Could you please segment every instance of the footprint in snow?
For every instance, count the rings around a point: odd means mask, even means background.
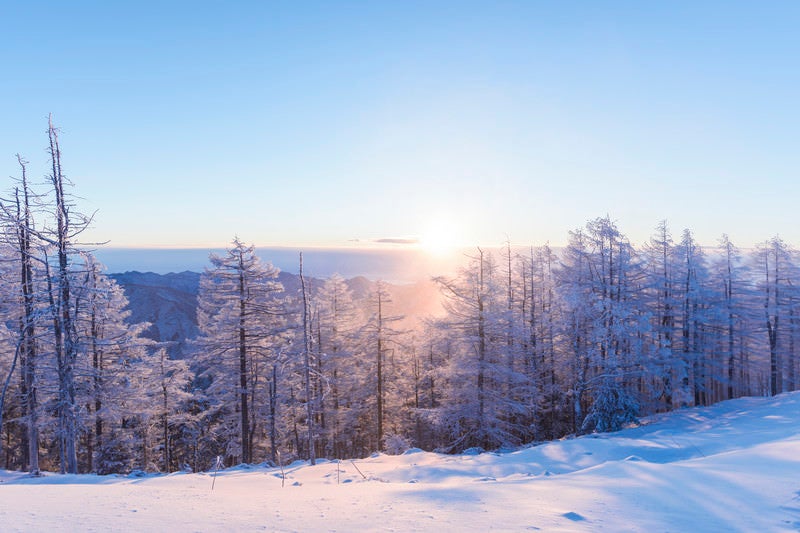
[[[584,521],[587,519],[586,518],[579,514],[574,512],[568,512],[561,515],[564,517],[572,521],[576,522],[580,521]]]

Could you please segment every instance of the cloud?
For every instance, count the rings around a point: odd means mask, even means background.
[[[418,244],[420,239],[414,238],[382,238],[380,239],[376,239],[371,242],[382,244]]]

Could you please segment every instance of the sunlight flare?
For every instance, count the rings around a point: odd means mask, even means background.
[[[421,236],[419,242],[422,249],[427,253],[436,256],[444,256],[450,254],[458,245],[457,226],[450,220],[443,217],[430,222]]]

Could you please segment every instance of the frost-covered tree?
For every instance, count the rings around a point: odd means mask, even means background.
[[[502,278],[504,309],[499,316],[504,332],[504,343],[497,347],[500,353],[500,364],[504,366],[504,394],[507,404],[507,412],[504,416],[515,440],[522,442],[528,441],[535,432],[536,420],[535,414],[537,403],[541,400],[541,385],[538,373],[541,366],[537,360],[536,349],[546,350],[544,343],[534,348],[532,340],[539,340],[533,330],[536,326],[533,300],[539,295],[546,301],[552,294],[538,287],[533,275],[536,265],[526,263],[525,258],[513,251],[510,240],[507,240],[500,254],[501,265],[499,274]]]
[[[34,277],[34,270],[38,259],[35,255],[35,251],[38,247],[34,224],[32,202],[37,198],[30,190],[27,177],[27,162],[17,153],[17,160],[21,169],[21,175],[14,190],[13,200],[0,202],[0,210],[5,231],[3,241],[8,250],[8,270],[4,273],[11,278],[16,278],[16,282],[8,281],[7,292],[18,296],[11,299],[13,309],[6,310],[9,315],[17,317],[18,329],[17,339],[14,344],[19,356],[22,377],[20,383],[22,415],[27,427],[25,438],[26,444],[23,456],[29,472],[36,474],[39,470],[39,408],[36,377],[38,362],[38,356],[36,335],[37,323],[41,322],[42,314]]]
[[[76,345],[81,356],[76,362],[76,392],[79,405],[83,406],[80,422],[85,444],[86,470],[107,473],[127,469],[120,462],[120,455],[132,455],[131,432],[124,429],[123,425],[131,426],[134,418],[145,419],[153,407],[143,400],[147,397],[140,393],[139,386],[150,370],[142,364],[153,342],[142,337],[142,333],[150,325],[145,323],[133,324],[129,322],[128,301],[121,287],[103,272],[104,267],[88,252],[84,257],[84,264],[81,273],[75,275],[72,283],[75,301],[74,321]]]
[[[650,384],[651,402],[656,410],[669,410],[673,409],[675,382],[679,372],[678,343],[677,315],[680,305],[676,297],[676,290],[679,280],[675,278],[679,270],[677,265],[676,250],[667,222],[663,220],[656,226],[656,230],[643,250],[643,256],[647,264],[648,280],[648,308],[652,317],[651,321],[653,348],[653,354],[649,370],[653,379]]]
[[[387,355],[393,351],[392,344],[397,334],[391,323],[398,321],[400,317],[390,315],[387,311],[387,307],[391,302],[391,297],[383,283],[379,281],[376,286],[371,298],[373,305],[373,312],[364,331],[367,355],[371,353],[374,360],[374,374],[371,379],[374,383],[374,412],[376,445],[378,449],[382,448],[385,435],[387,393]]]
[[[302,305],[301,318],[302,332],[301,336],[302,341],[304,397],[306,412],[306,439],[309,463],[313,466],[316,462],[316,451],[314,421],[316,414],[315,405],[317,401],[315,391],[318,387],[312,385],[313,362],[312,357],[312,326],[310,314],[310,297],[303,270],[303,256],[300,252],[299,261],[299,275],[301,286],[301,301]],[[316,374],[313,381],[317,383],[320,377]]]
[[[590,221],[584,231],[574,231],[559,272],[560,286],[565,296],[566,314],[572,317],[573,327],[569,334],[573,348],[575,381],[573,387],[576,425],[583,431],[618,429],[624,423],[634,420],[638,410],[638,403],[633,385],[644,346],[643,335],[650,328],[646,317],[639,312],[637,299],[640,292],[641,270],[633,248],[608,216]]]
[[[435,278],[442,291],[446,315],[439,323],[441,332],[452,339],[452,350],[444,376],[448,384],[444,392],[444,399],[439,411],[440,422],[447,430],[451,439],[450,448],[456,450],[475,446],[487,449],[518,444],[517,431],[512,426],[513,414],[525,413],[526,405],[515,402],[506,396],[509,371],[505,319],[508,304],[504,299],[505,292],[494,259],[483,250],[479,249],[455,279]]]
[[[352,453],[367,453],[383,448],[386,435],[399,430],[399,420],[403,415],[398,396],[403,377],[398,374],[403,360],[401,337],[402,333],[397,326],[402,317],[393,313],[393,299],[386,283],[378,281],[372,287],[364,299],[359,302],[360,312],[353,308],[345,311],[339,319],[347,334],[340,337],[340,341],[353,342],[348,346],[343,344],[337,348],[335,400],[338,406],[340,424],[346,426],[349,434],[342,434],[340,439],[344,449]],[[340,293],[343,288],[340,284],[336,292]]]
[[[316,296],[316,317],[314,334],[317,357],[318,392],[319,426],[320,436],[323,441],[322,451],[330,457],[343,457],[352,451],[352,444],[348,436],[348,429],[356,423],[353,417],[352,392],[355,385],[355,376],[353,370],[353,362],[357,349],[357,334],[360,327],[360,316],[353,299],[352,292],[341,275],[335,274],[325,280]]]
[[[189,464],[192,469],[196,468],[195,457],[197,443],[198,417],[190,411],[192,397],[191,386],[193,375],[186,360],[170,360],[166,349],[162,347],[153,351],[149,350],[140,360],[134,363],[134,368],[141,372],[139,386],[141,397],[138,403],[140,407],[140,433],[143,437],[142,448],[142,469],[151,469],[167,472],[175,471]]]
[[[795,292],[792,276],[792,251],[782,239],[776,236],[758,246],[754,256],[755,267],[761,271],[759,286],[762,293],[763,310],[762,315],[767,335],[769,359],[769,394],[776,395],[783,391],[783,365],[782,354],[785,350],[782,345],[787,338],[783,331],[787,322],[791,325],[794,320]]]
[[[726,336],[727,384],[727,399],[734,399],[737,379],[737,367],[741,370],[742,364],[737,365],[736,348],[737,334],[741,321],[740,305],[738,305],[742,291],[742,280],[739,251],[730,240],[726,233],[720,240],[720,246],[722,254],[721,259],[716,264],[716,269],[719,279],[723,286]]]
[[[762,323],[761,299],[752,282],[752,275],[737,247],[731,242],[727,235],[723,235],[719,242],[717,250],[710,252],[710,281],[712,288],[707,294],[708,304],[712,306],[709,312],[712,338],[713,375],[712,402],[750,394],[751,372],[751,354],[757,353],[757,346],[761,338],[756,333],[754,326]]]
[[[21,417],[21,402],[12,401],[14,396],[20,397],[16,384],[13,379],[19,364],[20,348],[20,339],[16,338],[4,323],[0,323],[0,437],[4,437],[0,443],[0,450],[4,451],[5,461],[5,468],[10,468],[10,462],[12,438],[12,432],[6,420]]]
[[[681,309],[679,314],[680,326],[681,365],[680,372],[680,405],[706,405],[706,362],[705,357],[707,325],[709,318],[708,311],[707,286],[708,274],[706,269],[702,250],[697,244],[691,231],[686,228],[677,247],[677,254],[680,259],[679,284],[677,291]]]
[[[54,198],[49,206],[52,225],[44,224],[36,236],[48,246],[44,257],[52,319],[53,343],[58,379],[58,398],[56,404],[56,413],[58,425],[57,434],[59,446],[60,468],[62,473],[78,473],[77,449],[79,434],[79,408],[77,397],[75,369],[79,354],[75,321],[75,295],[73,291],[74,257],[79,253],[75,240],[89,225],[90,219],[75,210],[74,202],[65,189],[70,183],[64,175],[62,167],[62,155],[59,140],[59,132],[50,119],[48,127],[49,149],[51,172],[47,178]]]
[[[283,313],[275,297],[283,288],[277,280],[278,270],[269,264],[263,264],[255,254],[254,246],[245,246],[237,237],[223,257],[212,253],[210,259],[212,266],[205,271],[200,282],[198,321],[201,334],[196,343],[202,374],[210,379],[208,394],[214,401],[211,409],[220,411],[221,420],[225,427],[222,437],[225,447],[225,454],[246,463],[252,462],[257,421],[253,403],[263,404],[267,399],[258,386],[263,383],[267,359],[270,353],[269,342],[274,337],[276,318]]]
[[[10,273],[16,278],[8,315],[18,331],[15,336],[20,358],[19,415],[28,427],[23,440],[22,462],[32,471],[38,470],[40,451],[46,450],[49,466],[54,463],[50,452],[56,450],[61,472],[76,473],[81,467],[78,457],[85,457],[85,468],[91,471],[97,449],[100,408],[104,404],[100,392],[101,373],[96,366],[100,352],[108,346],[111,330],[123,331],[126,338],[136,337],[138,328],[124,324],[127,303],[118,287],[114,289],[98,271],[90,255],[80,250],[76,240],[89,224],[90,218],[79,213],[67,188],[71,185],[63,173],[59,132],[50,119],[48,126],[50,169],[47,179],[50,194],[38,194],[31,191],[27,178],[27,162],[17,156],[23,174],[13,193],[13,199],[2,201],[3,242],[12,252],[3,275],[4,281]],[[94,266],[85,269],[78,257],[83,254]],[[83,425],[92,418],[92,432]]]
[[[566,424],[570,412],[569,403],[562,386],[566,369],[563,357],[563,350],[559,350],[562,318],[561,302],[558,295],[555,271],[559,260],[550,245],[530,249],[528,257],[522,257],[521,272],[522,297],[521,310],[522,320],[525,325],[522,341],[526,355],[525,363],[534,428],[534,433],[538,438],[557,437],[568,431]]]

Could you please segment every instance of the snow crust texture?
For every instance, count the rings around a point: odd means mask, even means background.
[[[34,479],[18,472],[0,471],[0,528],[4,531],[291,531],[693,531],[800,531],[800,391],[771,398],[746,398],[650,417],[639,426],[611,434],[600,434],[543,444],[511,452],[453,456],[430,453],[414,449],[396,457],[381,454],[355,461],[320,461],[314,467],[300,462],[285,467],[285,480],[278,468],[242,465],[214,473],[151,475],[140,477],[47,474]]]

